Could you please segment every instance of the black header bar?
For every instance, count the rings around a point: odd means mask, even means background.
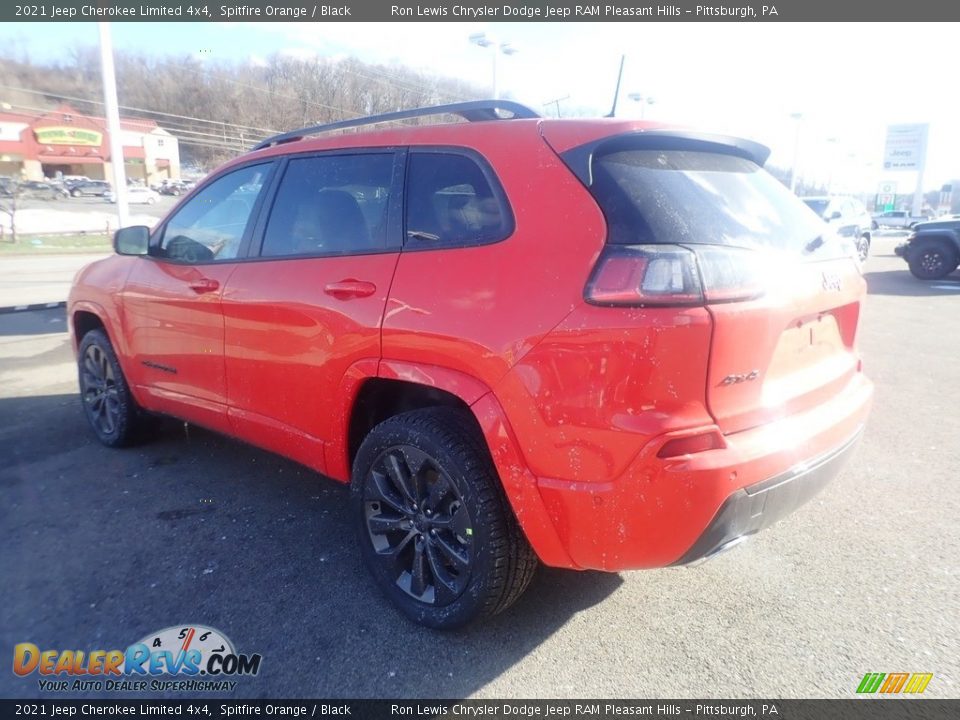
[[[504,2],[480,2],[476,0],[427,0],[423,2],[406,2],[402,0],[349,0],[321,3],[305,0],[249,0],[234,2],[195,0],[45,0],[26,2],[4,0],[0,7],[0,22],[113,21],[117,22],[270,21],[334,22],[365,21],[606,22],[781,22],[788,21],[864,22],[960,21],[960,3],[937,0],[846,0],[766,0],[762,3],[750,2],[705,1],[700,3],[678,0],[661,4],[627,0],[609,0],[592,4],[567,0],[508,0]]]
[[[777,720],[952,720],[960,715],[960,700],[929,700],[900,697],[840,700],[731,700],[727,699],[677,700],[626,699],[605,700],[355,700],[221,699],[211,694],[186,700],[146,700],[131,698],[100,700],[0,700],[0,718],[116,718],[167,717],[205,719],[265,717],[278,718],[323,718],[377,720],[427,720],[433,718],[456,720],[642,720],[646,718],[673,718],[679,720],[698,718],[763,718]]]

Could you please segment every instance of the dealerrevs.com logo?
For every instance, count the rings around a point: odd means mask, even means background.
[[[258,675],[262,658],[260,654],[238,654],[227,636],[215,629],[199,625],[186,625],[167,628],[151,634],[122,650],[42,650],[34,643],[21,643],[14,646],[13,673],[24,678],[37,673],[40,690],[56,692],[97,691],[135,692],[140,691],[232,691],[238,683],[231,678],[242,676]]]

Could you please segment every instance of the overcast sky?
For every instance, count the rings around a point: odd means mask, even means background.
[[[926,189],[960,176],[960,99],[948,88],[956,69],[956,24],[931,24],[610,23],[397,23],[289,23],[181,24],[117,23],[112,26],[116,47],[159,54],[184,54],[252,62],[278,51],[297,57],[356,57],[364,61],[394,63],[462,78],[484,87],[491,87],[491,52],[468,43],[469,34],[482,31],[514,45],[518,54],[499,58],[500,91],[545,113],[556,111],[551,99],[562,98],[560,109],[593,108],[600,114],[610,111],[620,54],[627,55],[618,116],[639,116],[639,105],[627,97],[636,91],[654,99],[646,118],[742,135],[772,146],[772,163],[788,168],[793,162],[796,122],[790,113],[802,112],[799,175],[834,184],[834,189],[875,190],[880,179],[896,179],[900,193],[911,191],[916,177],[911,173],[883,174],[881,153],[888,123],[931,123]],[[96,23],[10,24],[0,29],[0,43],[13,44],[37,60],[56,59],[73,45],[97,42]]]

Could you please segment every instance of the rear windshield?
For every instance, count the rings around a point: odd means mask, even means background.
[[[792,252],[810,252],[812,248],[831,244],[816,240],[830,231],[823,221],[778,181],[755,163],[740,157],[713,152],[684,150],[645,150],[616,151],[596,156],[593,161],[593,183],[590,189],[604,213],[608,224],[608,242],[618,244],[674,243],[712,244]]]
[[[818,215],[822,217],[825,213],[829,204],[829,200],[823,199],[803,199],[803,202]]]

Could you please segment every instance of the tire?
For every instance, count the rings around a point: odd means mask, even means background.
[[[943,241],[927,241],[912,250],[908,260],[910,272],[919,279],[926,280],[937,280],[945,277],[954,271],[960,264],[960,259],[956,250]]]
[[[865,234],[857,240],[857,250],[860,261],[864,262],[868,259],[871,240],[869,235]]]
[[[111,344],[103,330],[97,329],[88,332],[83,336],[78,353],[78,370],[81,400],[85,414],[93,432],[101,443],[109,447],[122,447],[132,444],[142,423],[142,413],[131,393]]]
[[[363,441],[354,463],[351,489],[352,515],[357,525],[363,561],[384,593],[399,610],[416,622],[435,629],[450,630],[505,610],[521,596],[533,577],[538,561],[514,518],[483,439],[471,415],[448,407],[413,411],[393,417],[376,426]]]
[[[81,190],[76,189],[70,192],[72,197],[76,198],[80,197],[82,194]]]

